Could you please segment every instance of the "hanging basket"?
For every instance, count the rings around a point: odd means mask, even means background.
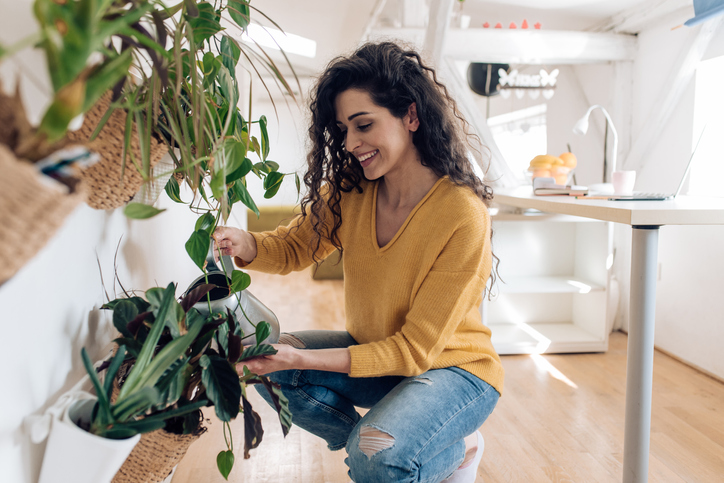
[[[84,199],[83,190],[67,193],[62,189],[60,183],[45,177],[30,163],[20,160],[4,145],[0,145],[0,212],[0,284],[11,277],[48,242],[67,217]]]
[[[67,133],[67,138],[71,141],[84,143],[93,151],[100,155],[101,160],[83,171],[81,178],[88,191],[88,205],[95,209],[115,209],[128,203],[141,188],[144,182],[143,176],[139,173],[131,159],[131,152],[136,162],[141,163],[140,144],[136,126],[131,137],[130,152],[126,153],[125,168],[122,167],[125,130],[127,114],[121,109],[115,109],[101,131],[93,141],[88,141],[110,106],[111,93],[107,93],[85,115],[83,124],[80,130]],[[167,152],[167,145],[152,137],[150,144],[150,166],[153,167]]]

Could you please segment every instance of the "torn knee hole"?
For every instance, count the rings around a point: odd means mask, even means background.
[[[278,343],[281,344],[285,344],[300,349],[305,349],[307,345],[297,337],[291,334],[284,333],[279,336]]]
[[[418,378],[413,379],[413,382],[416,382],[428,385],[432,385],[432,381],[428,378],[420,377],[416,377]]]
[[[381,451],[393,447],[395,442],[394,437],[389,434],[370,426],[364,426],[360,431],[359,449],[369,458]]]

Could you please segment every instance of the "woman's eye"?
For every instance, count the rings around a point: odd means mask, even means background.
[[[362,131],[364,131],[368,129],[371,125],[373,123],[369,123],[367,124],[358,126],[358,129]]]

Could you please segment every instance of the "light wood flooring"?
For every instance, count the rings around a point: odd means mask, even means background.
[[[492,415],[481,428],[485,441],[485,451],[476,482],[621,482],[622,471],[626,348],[626,334],[611,333],[609,351],[605,353],[502,357],[506,375],[504,394]],[[711,483],[724,482],[724,385],[657,351],[655,355],[652,429],[649,481],[670,483],[683,482]],[[295,427],[284,439],[276,415],[252,390],[250,400],[263,421],[265,433],[260,447],[252,451],[250,460],[243,460],[243,422],[241,417],[232,424],[237,461],[227,481],[238,483],[348,483],[343,451],[330,452],[323,441]],[[284,277],[253,273],[251,291],[277,314],[285,331],[319,328],[340,330],[344,328],[343,281],[313,281],[308,271]],[[225,449],[221,423],[209,411],[206,415],[212,420],[209,431],[193,444],[174,475],[173,483],[225,482],[216,469],[216,453]]]

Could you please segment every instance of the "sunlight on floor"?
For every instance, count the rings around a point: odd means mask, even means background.
[[[531,354],[530,356],[538,368],[548,373],[552,377],[563,382],[574,389],[579,387],[574,383],[561,372],[540,354]]]

